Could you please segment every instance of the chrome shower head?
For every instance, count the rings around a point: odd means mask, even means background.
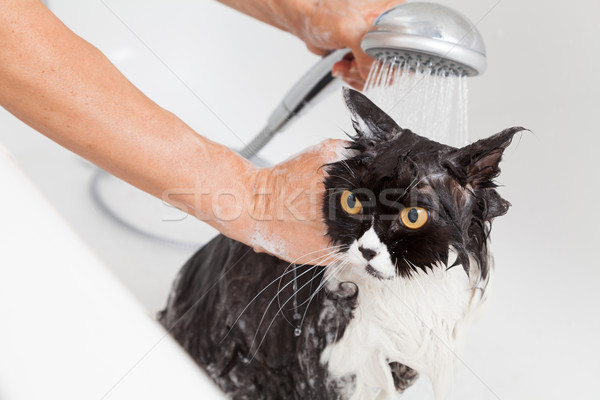
[[[402,4],[386,11],[375,20],[370,31],[362,38],[361,47],[366,53],[377,60],[407,65],[413,67],[430,65],[432,68],[452,71],[459,75],[473,76],[483,73],[487,67],[485,47],[481,36],[473,23],[465,17],[448,7],[433,3],[419,2]]]
[[[419,66],[430,68],[440,75],[451,72],[461,76],[473,76],[483,73],[486,68],[486,56],[483,41],[475,26],[465,17],[447,7],[434,3],[414,2],[397,6],[386,11],[375,20],[370,31],[365,34],[361,43],[362,49],[369,55],[377,60],[384,61],[414,68]],[[332,52],[323,58],[312,68],[291,88],[271,115],[265,128],[246,146],[239,152],[245,157],[250,158],[266,145],[276,133],[283,129],[290,121],[310,104],[314,104],[319,93],[336,81],[331,74],[332,66],[348,53],[350,49],[341,49]]]

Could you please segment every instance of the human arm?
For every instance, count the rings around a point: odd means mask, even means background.
[[[130,83],[99,50],[70,31],[38,0],[0,0],[0,104],[16,116],[51,139],[137,187],[157,197],[162,198],[205,221],[226,235],[258,248],[257,232],[274,241],[290,242],[286,249],[267,249],[290,261],[306,252],[326,247],[327,243],[320,218],[309,221],[297,221],[284,212],[281,217],[287,224],[269,222],[268,218],[278,199],[254,195],[258,192],[280,193],[283,187],[273,187],[272,169],[259,169],[229,149],[198,135],[173,114],[159,107]],[[302,185],[307,188],[323,178],[317,169],[333,152],[324,152],[309,158],[312,173]],[[233,208],[226,202],[233,197],[242,211],[237,219],[225,213]],[[294,229],[311,238],[307,244],[302,236],[293,237]]]
[[[333,69],[334,75],[341,76],[346,82],[360,89],[363,85],[370,69],[373,60],[362,51],[360,44],[363,36],[368,30],[374,19],[389,8],[403,2],[398,0],[244,0],[219,0],[220,2],[271,25],[295,35],[305,42],[309,50],[318,55],[325,55],[329,50],[350,47],[354,58],[345,59],[337,63]]]

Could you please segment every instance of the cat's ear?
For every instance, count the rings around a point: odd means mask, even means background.
[[[354,128],[359,137],[364,138],[387,140],[392,138],[402,131],[402,130],[391,117],[378,107],[363,94],[353,89],[344,88],[343,93],[346,104],[352,116],[352,120]]]
[[[505,150],[510,144],[515,134],[526,129],[521,127],[512,127],[488,138],[477,141],[463,148],[457,150],[446,164],[446,167],[459,182],[463,186],[469,186],[472,188],[492,188],[497,186],[493,181],[500,173],[499,163]]]

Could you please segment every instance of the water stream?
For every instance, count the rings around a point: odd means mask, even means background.
[[[394,59],[374,62],[366,82],[364,91],[367,96],[383,110],[389,114],[401,127],[410,129],[414,132],[436,141],[457,147],[461,147],[469,143],[468,126],[468,97],[467,76],[458,76],[457,72],[447,69],[436,67],[431,64],[409,64]]]

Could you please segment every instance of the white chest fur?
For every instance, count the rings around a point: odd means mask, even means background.
[[[482,291],[474,288],[477,277],[476,268],[472,268],[471,280],[460,265],[448,270],[443,266],[426,273],[420,273],[409,279],[395,278],[388,280],[377,280],[358,269],[350,268],[336,276],[338,281],[350,281],[358,284],[359,290],[356,310],[341,339],[326,348],[321,357],[321,363],[326,364],[332,378],[340,378],[347,375],[355,375],[355,385],[353,393],[347,393],[347,398],[365,400],[391,399],[397,396],[389,366],[389,362],[399,362],[429,377],[434,387],[437,399],[443,398],[452,382],[457,359],[456,355],[460,354],[465,331],[471,323],[483,302]]]

